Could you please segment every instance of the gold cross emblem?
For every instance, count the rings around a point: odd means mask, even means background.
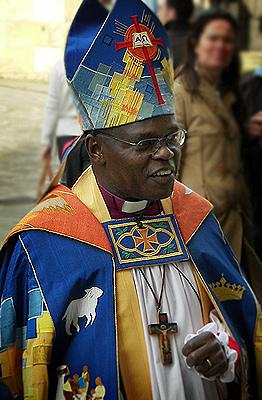
[[[158,243],[157,234],[154,232],[153,234],[149,235],[148,234],[149,229],[146,227],[147,228],[137,229],[138,234],[139,232],[140,237],[134,236],[133,235],[133,240],[134,238],[136,248],[143,244],[143,251],[153,251],[156,249],[151,245],[154,244],[160,244]]]

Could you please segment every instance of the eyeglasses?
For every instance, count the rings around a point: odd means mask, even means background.
[[[179,129],[179,130],[166,136],[162,138],[152,138],[141,140],[138,142],[130,142],[110,135],[103,132],[97,132],[97,135],[102,135],[120,142],[133,146],[136,151],[140,153],[144,153],[146,155],[154,155],[164,144],[171,150],[175,150],[183,146],[186,137],[187,131],[184,129]]]

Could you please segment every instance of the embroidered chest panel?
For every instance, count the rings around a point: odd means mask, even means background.
[[[113,249],[117,270],[122,269],[139,267],[149,265],[160,264],[178,261],[187,260],[189,257],[176,221],[173,215],[160,215],[153,217],[147,217],[139,221],[133,218],[127,219],[113,220],[103,224]]]

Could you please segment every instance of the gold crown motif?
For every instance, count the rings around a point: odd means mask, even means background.
[[[245,290],[247,290],[242,286],[238,284],[235,284],[229,283],[225,278],[223,273],[219,282],[209,284],[209,287],[214,291],[217,298],[221,301],[237,300],[241,300]]]

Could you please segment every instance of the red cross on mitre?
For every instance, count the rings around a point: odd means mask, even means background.
[[[125,34],[125,40],[122,42],[115,43],[117,52],[118,51],[125,48],[135,57],[141,60],[147,64],[150,73],[156,92],[159,104],[165,104],[162,96],[160,90],[152,63],[157,54],[158,46],[163,46],[163,42],[161,38],[156,39],[150,29],[145,25],[138,22],[138,16],[132,16],[133,23],[127,30]]]
[[[148,227],[146,228],[138,229],[137,231],[141,237],[133,236],[135,243],[136,248],[142,244],[143,244],[143,251],[153,251],[156,249],[151,245],[154,244],[159,244],[156,233],[154,233],[150,235],[148,233],[149,229]]]

